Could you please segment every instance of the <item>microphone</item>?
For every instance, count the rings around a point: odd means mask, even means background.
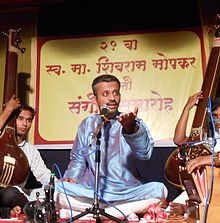
[[[106,114],[107,116],[110,111],[109,107],[107,107],[109,106],[105,104],[101,106],[100,109],[100,113],[101,117],[105,118]]]
[[[206,119],[207,127],[207,137],[206,141],[207,145],[212,146],[213,146],[213,143],[215,147],[216,143],[216,140],[214,138],[214,129],[212,123],[212,118],[211,107],[212,106],[208,105],[212,103],[208,103],[207,110],[207,115]]]
[[[108,106],[108,105],[105,104],[101,106],[99,110],[100,110],[100,115],[99,113],[101,120],[99,120],[99,122],[94,132],[91,133],[91,136],[89,140],[88,145],[90,148],[92,145],[92,141],[95,139],[97,139],[97,137],[101,130],[104,124],[106,118],[106,114],[107,116],[110,110]]]
[[[97,136],[101,130],[101,129],[103,126],[106,119],[106,114],[107,116],[110,110],[108,106],[108,105],[105,104],[101,106],[100,109],[100,114],[101,120],[97,127],[96,128],[94,133],[96,137]]]

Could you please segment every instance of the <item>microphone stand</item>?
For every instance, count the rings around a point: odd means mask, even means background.
[[[105,121],[105,117],[103,116],[101,116],[101,122],[99,126],[99,130],[97,134],[96,135],[96,143],[95,162],[95,182],[94,201],[93,206],[90,208],[88,208],[83,212],[73,217],[72,217],[71,221],[74,221],[88,214],[93,214],[93,218],[96,219],[96,223],[102,223],[100,215],[104,216],[118,223],[127,223],[127,220],[121,220],[105,212],[105,210],[99,207],[99,199],[98,195],[99,189],[99,180],[100,164],[101,152],[100,148],[101,140],[100,142],[101,136],[101,130],[100,126],[103,126]],[[66,223],[70,222],[68,221],[64,222]]]

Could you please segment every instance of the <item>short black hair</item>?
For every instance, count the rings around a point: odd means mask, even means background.
[[[213,99],[212,106],[212,111],[215,111],[219,106],[220,108],[220,97],[217,97],[214,101]]]
[[[22,106],[16,110],[16,119],[18,117],[22,110],[26,110],[31,112],[32,116],[32,120],[33,120],[35,115],[35,111],[34,108],[33,108],[30,106],[26,104],[22,104],[24,105],[20,105]]]
[[[110,74],[105,74],[103,75],[98,76],[93,80],[92,85],[93,94],[96,95],[96,85],[101,82],[117,82],[119,85],[120,88],[120,83],[119,79],[115,76]]]

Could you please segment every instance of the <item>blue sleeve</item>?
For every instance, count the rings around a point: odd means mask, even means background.
[[[143,121],[138,119],[137,121],[136,119],[137,124],[139,127],[138,131],[136,133],[132,134],[127,134],[123,133],[123,135],[126,141],[129,145],[137,158],[144,160],[146,160],[150,159],[153,151],[154,141],[148,128],[144,123]]]
[[[77,135],[74,142],[72,149],[70,153],[70,161],[68,166],[64,174],[64,177],[71,178],[79,182],[83,177],[85,173],[87,166],[87,162],[85,157],[83,154],[83,149],[85,148],[86,144],[84,140],[85,137],[84,132],[86,128],[85,127],[85,123],[82,123],[78,129]]]

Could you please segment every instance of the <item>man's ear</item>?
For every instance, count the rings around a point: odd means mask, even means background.
[[[91,100],[93,105],[94,103],[97,107],[95,111],[96,112],[100,111],[99,110],[99,107],[97,101],[97,97],[92,93],[90,96],[90,100]]]
[[[97,105],[98,106],[97,102],[97,98],[93,93],[90,98],[92,102],[93,103]]]

